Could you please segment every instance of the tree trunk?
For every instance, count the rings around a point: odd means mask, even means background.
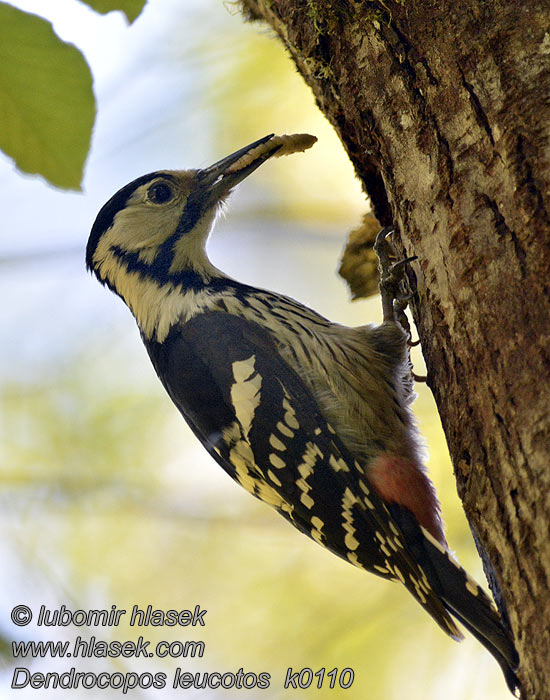
[[[418,294],[413,307],[432,388],[440,413],[454,465],[459,492],[498,605],[509,619],[522,660],[520,672],[524,698],[550,698],[550,466],[550,235],[550,4],[547,0],[441,2],[325,0],[241,0],[251,19],[266,19],[282,39],[325,114],[339,134],[381,224],[395,224],[405,254],[419,256],[413,266]]]

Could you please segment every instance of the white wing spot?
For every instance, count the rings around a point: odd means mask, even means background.
[[[419,581],[411,574],[409,574],[409,578],[415,589],[418,598],[422,604],[426,604],[427,600],[422,589]]]
[[[398,567],[394,565],[394,571],[398,579],[404,584],[405,584],[405,579],[402,573]]]
[[[317,461],[318,452],[317,452],[314,444],[310,442],[306,443],[306,448],[302,456],[302,463],[297,467],[301,475],[305,477],[309,476],[312,472],[315,465]]]
[[[349,468],[343,459],[341,458],[336,459],[332,453],[329,458],[329,463],[333,470],[337,472],[339,471],[350,472]]]
[[[286,467],[286,463],[277,455],[273,453],[270,453],[269,458],[270,463],[275,467],[279,469],[285,468]]]
[[[362,478],[359,481],[360,490],[361,489],[365,495],[362,500],[369,509],[374,509],[374,505],[371,500],[366,497],[370,494],[370,490],[364,482]]]
[[[317,530],[313,529],[311,532],[311,536],[314,541],[321,545],[324,545],[323,538],[323,533]]]
[[[287,437],[292,438],[294,437],[294,432],[287,427],[283,422],[278,422],[276,425],[277,429],[284,435]]]
[[[365,568],[363,566],[358,559],[357,554],[354,552],[347,552],[347,557],[349,561],[357,567],[363,569]]]
[[[320,544],[323,544],[324,533],[323,535],[322,530],[324,526],[324,522],[317,516],[313,516],[311,519],[311,524],[313,527],[311,534],[312,538]]]
[[[428,592],[432,589],[427,578],[426,574],[424,570],[420,565],[419,568],[422,578],[422,582],[424,589]]]
[[[479,592],[479,588],[472,580],[468,578],[465,585],[467,590],[474,596],[478,596]]]
[[[435,547],[442,553],[449,556],[449,551],[437,540],[431,534],[428,530],[421,526],[422,533],[431,544]]]
[[[281,481],[280,481],[274,473],[270,470],[268,470],[267,473],[269,477],[277,486],[281,487],[282,485]]]
[[[278,438],[273,434],[271,434],[269,440],[270,444],[273,448],[278,450],[281,451],[285,451],[286,449],[286,445]]]
[[[284,419],[286,424],[291,428],[295,430],[299,429],[299,423],[296,418],[294,414],[287,411],[284,415]]]
[[[253,452],[250,445],[246,440],[240,439],[234,445],[231,450],[231,454],[237,455],[240,458],[246,463],[247,469],[251,468],[255,468],[255,462]]]
[[[383,574],[388,574],[388,570],[384,567],[382,567],[378,565],[373,565],[373,568],[379,572]]]
[[[313,473],[313,470],[317,460],[317,456],[314,443],[308,442],[305,450],[302,456],[302,462],[298,465],[297,469],[301,477],[296,480],[296,484],[302,492],[301,497],[301,501],[307,508],[311,508],[314,504],[314,501],[309,494],[312,487],[307,482],[308,477]]]
[[[240,383],[246,381],[254,373],[255,367],[255,356],[253,355],[247,359],[240,361],[235,361],[232,365],[233,375],[236,382]]]
[[[359,545],[359,541],[354,537],[356,530],[353,524],[353,520],[352,510],[355,504],[359,501],[347,486],[342,501],[342,507],[343,527],[346,532],[345,541],[346,547],[351,550],[355,550]]]
[[[262,381],[261,376],[255,372],[255,356],[253,355],[247,359],[240,361],[235,361],[232,365],[233,375],[235,380],[230,393],[237,420],[241,424],[245,437],[248,435],[254,418],[255,412],[260,402],[260,392]]]
[[[291,428],[295,429],[295,430],[299,428],[299,423],[296,418],[295,411],[290,403],[287,398],[284,398],[282,404],[285,411],[284,418],[285,423]]]
[[[260,500],[289,514],[292,520],[293,507],[285,500],[280,496],[270,484],[266,482],[256,465],[251,447],[245,440],[241,439],[236,441],[229,453],[229,459],[235,468],[238,482],[250,493],[260,498]]]
[[[416,587],[416,591],[419,599],[421,603],[425,605],[427,602],[427,600],[425,596],[422,592],[418,587]]]

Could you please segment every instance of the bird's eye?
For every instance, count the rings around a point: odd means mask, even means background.
[[[149,201],[155,204],[161,204],[169,202],[174,196],[174,192],[171,186],[165,182],[161,182],[155,184],[148,188],[147,195]]]

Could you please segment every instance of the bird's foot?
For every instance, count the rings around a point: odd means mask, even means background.
[[[384,228],[378,233],[373,247],[379,262],[380,281],[379,286],[382,299],[383,315],[384,322],[398,322],[403,328],[410,339],[411,335],[409,322],[405,313],[407,306],[413,295],[404,292],[402,283],[406,278],[405,273],[406,265],[417,258],[413,256],[396,261],[394,249],[389,239],[394,230],[392,226]]]

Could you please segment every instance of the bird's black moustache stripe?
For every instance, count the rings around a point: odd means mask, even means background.
[[[185,287],[200,288],[204,286],[202,278],[191,270],[185,270],[169,273],[174,257],[174,247],[179,239],[192,231],[206,211],[209,192],[199,187],[189,195],[189,197],[175,232],[160,245],[153,263],[149,268],[153,273],[154,277],[160,281],[170,281],[184,284]],[[194,283],[191,278],[198,280]]]
[[[200,219],[202,215],[206,212],[208,199],[210,194],[209,190],[198,186],[189,196],[186,205],[175,232],[165,243],[165,245],[172,241],[172,244],[182,236],[192,231]]]
[[[190,269],[185,269],[174,274],[169,272],[172,256],[161,256],[163,246],[162,246],[153,264],[148,264],[139,258],[139,253],[125,251],[118,246],[113,246],[111,250],[113,254],[124,266],[128,272],[138,272],[142,277],[154,280],[161,285],[168,283],[177,284],[181,284],[184,289],[190,289],[199,290],[205,288],[205,282],[199,274]]]

